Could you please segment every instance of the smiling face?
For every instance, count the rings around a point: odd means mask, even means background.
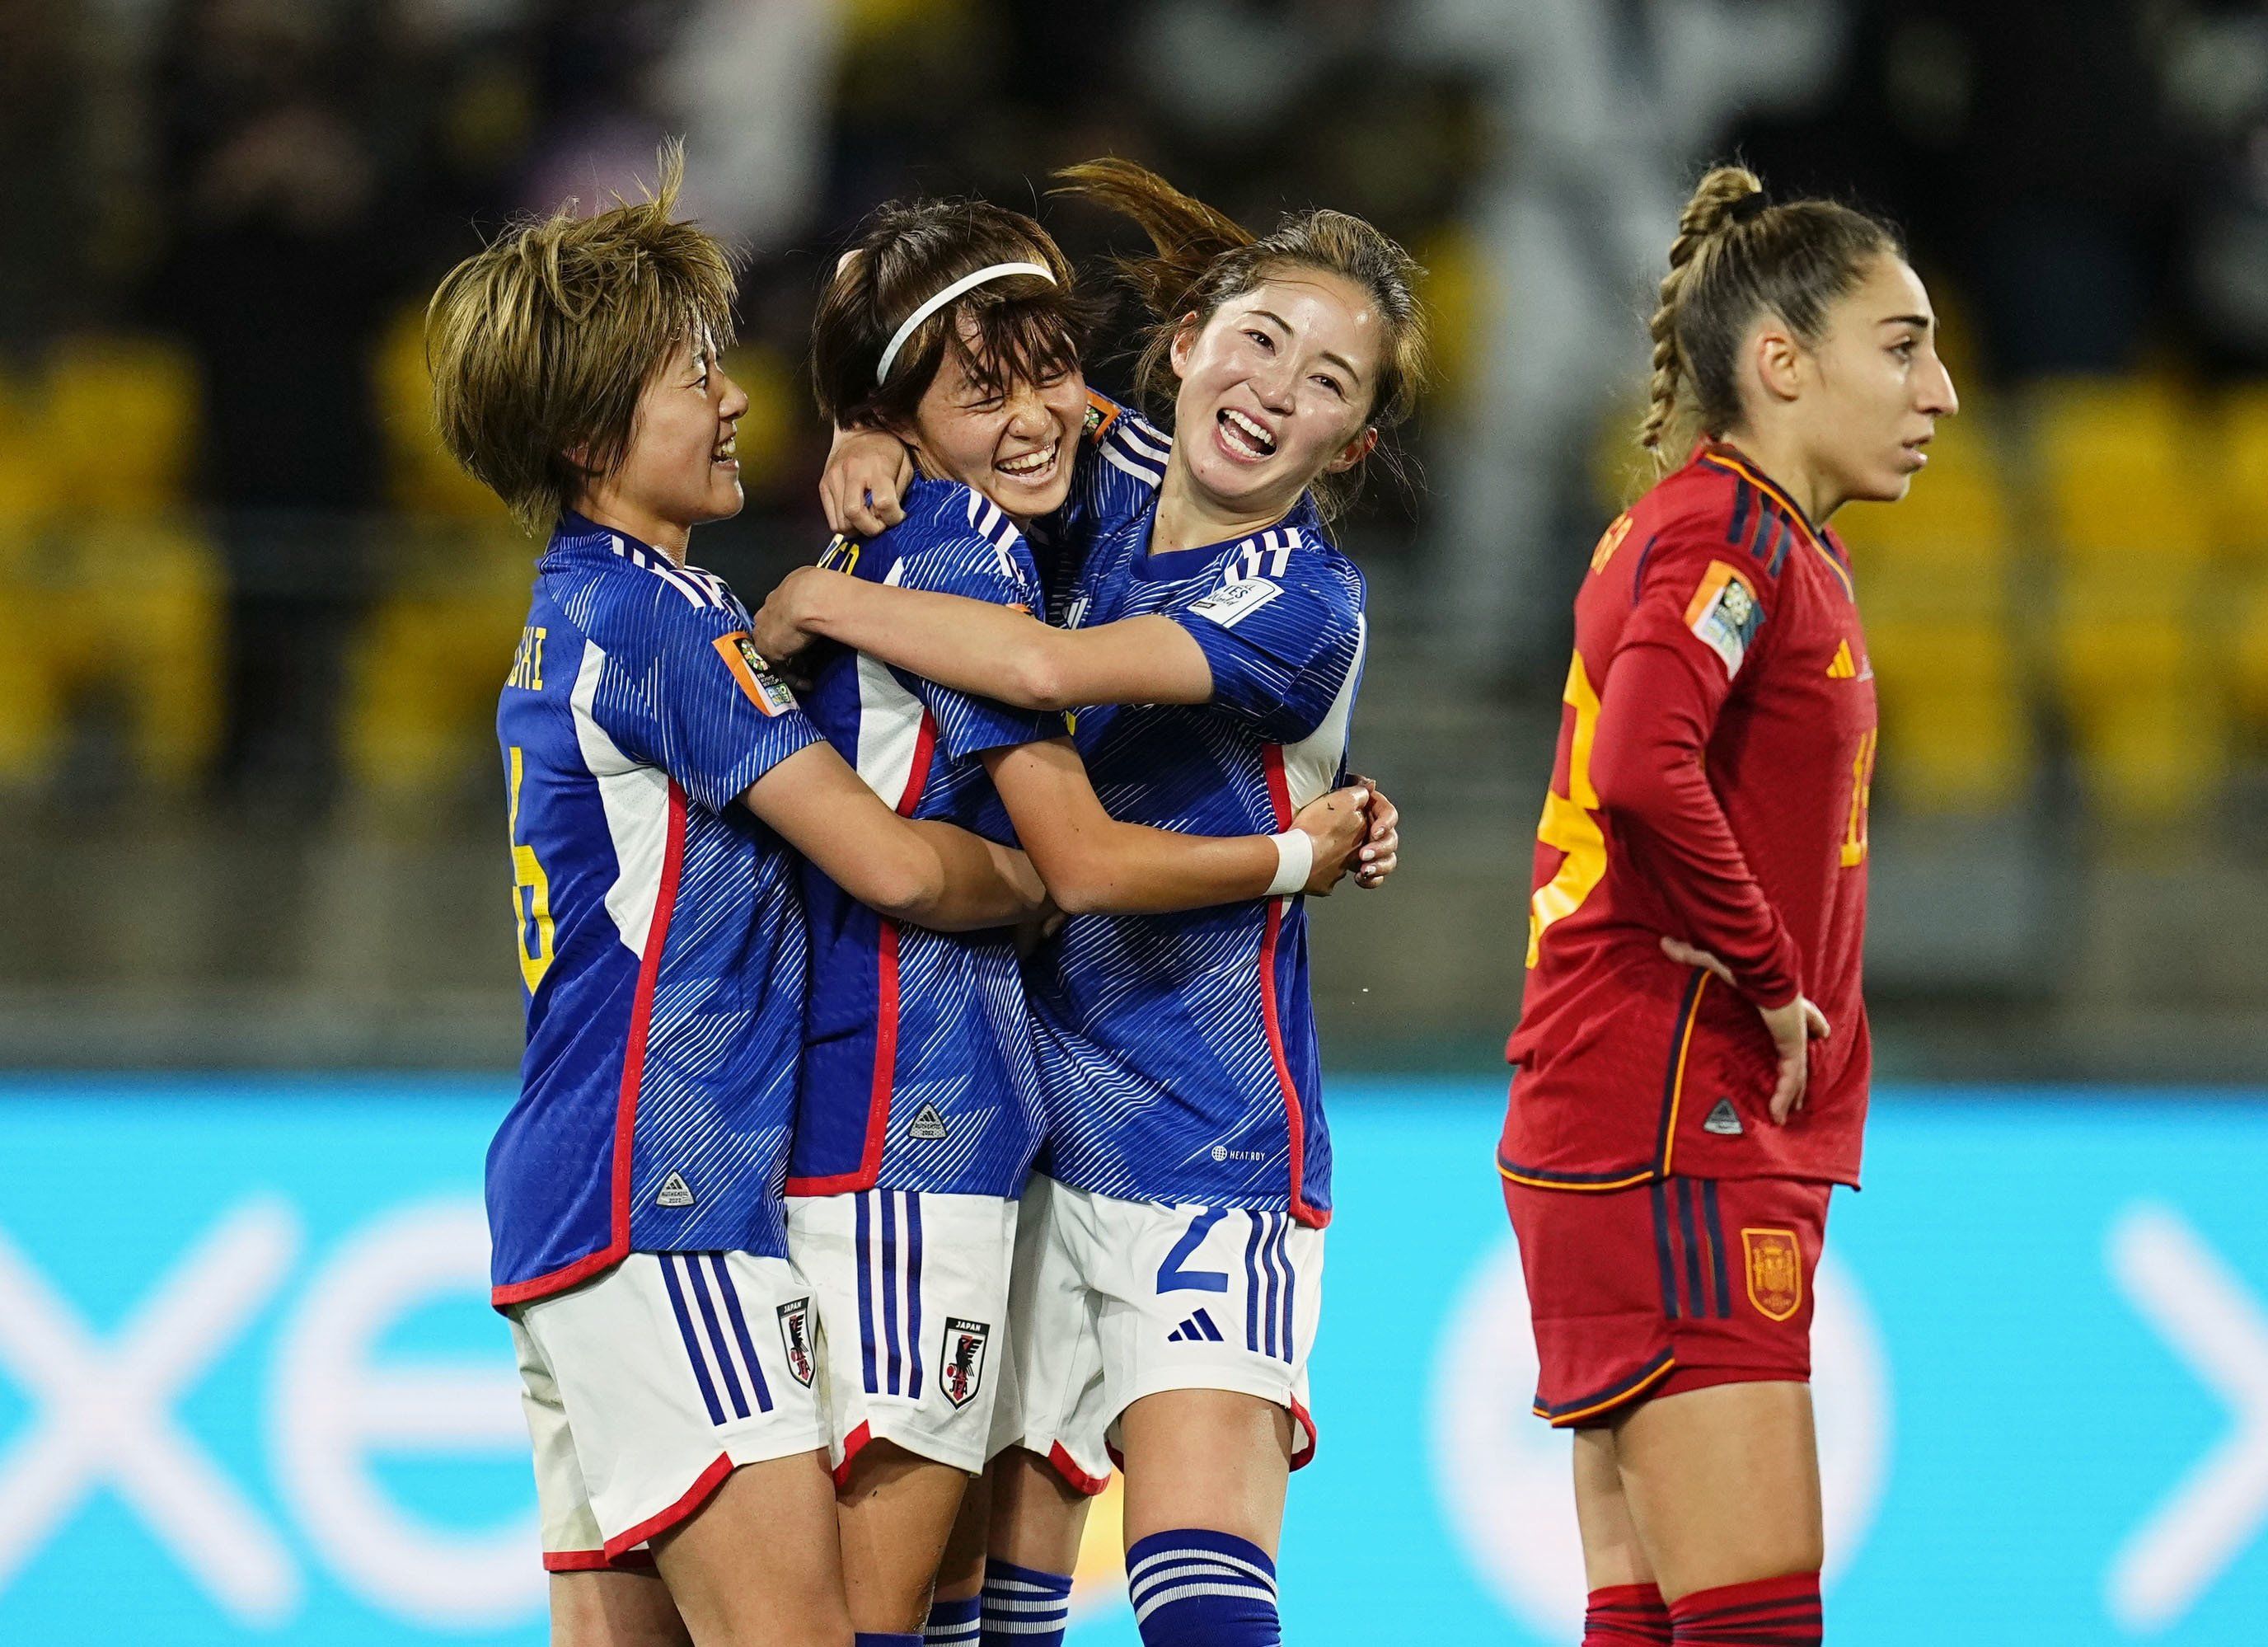
[[[1069,492],[1077,439],[1087,410],[1086,380],[1073,363],[1040,381],[988,382],[971,371],[963,351],[948,349],[917,408],[912,428],[902,432],[918,452],[924,470],[934,476],[960,482],[983,495],[1020,522],[1059,508]],[[963,321],[961,336],[973,348],[978,336],[973,322]]]
[[[743,506],[740,474],[735,449],[737,422],[748,408],[748,397],[716,359],[711,345],[689,340],[680,343],[641,391],[630,440],[619,468],[588,488],[586,512],[600,513],[655,545],[681,550],[686,535],[696,523],[733,517]]]
[[[1936,419],[1957,412],[1959,403],[1948,372],[1937,353],[1935,318],[1922,283],[1902,257],[1877,257],[1862,282],[1831,307],[1825,333],[1810,352],[1815,371],[1812,394],[1805,395],[1802,424],[1815,468],[1829,482],[1829,495],[1850,500],[1895,501],[1904,497],[1915,473],[1924,467]]]
[[[1354,282],[1326,271],[1292,267],[1223,302],[1200,328],[1192,318],[1174,338],[1169,360],[1181,382],[1176,399],[1175,451],[1198,491],[1226,512],[1256,517],[1281,515],[1316,478],[1359,462],[1373,439],[1366,425],[1381,364],[1384,329],[1371,296]]]

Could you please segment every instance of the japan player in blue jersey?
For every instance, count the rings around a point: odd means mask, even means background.
[[[985,1466],[1001,1365],[1017,1204],[1043,1123],[1040,1075],[1012,934],[927,934],[873,913],[814,871],[806,880],[814,951],[801,1092],[788,1185],[791,1253],[817,1299],[831,1413],[849,1604],[861,1643],[918,1642],[943,1547],[970,1478]],[[838,542],[827,564],[876,586],[943,592],[1030,612],[1043,601],[1025,525],[1059,508],[1094,449],[1079,352],[1087,318],[1062,254],[1032,219],[978,200],[900,202],[879,210],[821,293],[814,326],[814,382],[821,411],[839,428],[883,430],[903,440],[917,466],[898,524],[865,543]],[[1263,833],[1182,834],[1112,819],[1097,797],[1060,716],[956,691],[853,653],[821,663],[806,704],[814,720],[885,799],[910,816],[949,819],[1026,848],[1062,909],[1161,912],[1252,900],[1274,890],[1323,891],[1336,880],[1366,833],[1368,791],[1358,786],[1319,797],[1291,824],[1295,850]]]
[[[740,507],[734,429],[748,402],[716,358],[732,314],[733,268],[715,240],[670,216],[681,165],[668,149],[655,197],[582,218],[567,212],[515,231],[453,270],[431,304],[427,340],[445,444],[531,528],[551,531],[498,709],[527,1042],[520,1095],[490,1146],[487,1180],[496,1305],[510,1318],[534,1445],[556,1643],[849,1643],[809,1289],[789,1259],[782,1193],[799,1058],[807,950],[792,847],[891,920],[956,930],[990,927],[1033,915],[1042,891],[1021,855],[952,824],[902,818],[835,754],[749,641],[749,615],[721,581],[685,561],[690,528]]]
[[[1115,1451],[1123,1459],[1130,1588],[1145,1640],[1156,1644],[1276,1641],[1274,1564],[1287,1471],[1313,1451],[1304,1369],[1315,1329],[1329,1177],[1299,901],[1272,897],[1180,915],[1074,915],[1030,970],[1049,1133],[1020,1228],[1005,1414],[1016,1461],[997,1483],[1011,1514],[992,1545],[1033,1579],[1066,1572],[1077,1545],[1077,1490],[1100,1487]],[[1143,361],[1145,383],[1173,394],[1173,439],[1126,416],[1055,522],[1066,535],[1057,629],[990,605],[806,570],[792,576],[759,615],[759,637],[785,649],[820,636],[956,689],[1043,711],[1079,705],[1074,735],[1101,800],[1120,819],[1211,832],[1277,826],[1339,778],[1366,639],[1362,579],[1324,534],[1380,435],[1408,413],[1423,369],[1425,326],[1407,255],[1359,220],[1326,210],[1295,215],[1260,240],[1136,166],[1112,161],[1073,169],[1072,184],[1139,220],[1159,251],[1127,265],[1159,322]],[[1049,1639],[1000,1620],[999,1639]]]

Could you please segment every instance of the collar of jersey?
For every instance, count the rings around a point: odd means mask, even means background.
[[[666,554],[621,528],[602,525],[571,508],[561,513],[546,555],[562,552],[612,552],[612,540],[620,539],[623,544],[674,565]]]
[[[1755,462],[1729,443],[1702,441],[1696,454],[1697,461],[1746,479],[1786,509],[1804,532],[1813,547],[1824,556],[1835,568],[1848,592],[1852,592],[1847,559],[1831,535],[1815,525],[1805,512],[1781,486],[1768,477]]]
[[[1146,580],[1175,580],[1194,575],[1213,562],[1254,543],[1270,532],[1293,528],[1317,535],[1321,529],[1311,494],[1304,494],[1287,514],[1268,526],[1234,539],[1171,551],[1152,554],[1146,550],[1150,530],[1154,529],[1154,500],[1145,518],[1148,524],[1143,535],[1142,546],[1135,557],[1134,575]]]

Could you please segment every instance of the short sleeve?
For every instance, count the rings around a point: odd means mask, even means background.
[[[1665,535],[1646,546],[1635,574],[1632,612],[1621,631],[1617,651],[1641,644],[1662,647],[1681,658],[1696,675],[1711,713],[1722,704],[1762,645],[1776,591],[1758,566],[1741,565],[1741,558],[1722,543]]]
[[[691,797],[712,812],[722,813],[773,766],[821,738],[788,688],[755,650],[747,614],[735,603],[694,603],[674,586],[658,583],[650,609],[603,639],[609,658],[590,711],[594,722],[629,757],[666,772]]]
[[[923,547],[899,561],[889,580],[902,587],[966,597],[1038,614],[1045,609],[1041,584],[1027,547],[1019,538],[1001,545],[978,535]],[[946,760],[957,763],[990,750],[1013,747],[1066,735],[1063,715],[1021,709],[985,698],[961,692],[902,671],[897,675],[921,702],[937,724],[939,750]]]
[[[1240,575],[1161,614],[1182,624],[1205,654],[1213,677],[1213,704],[1248,720],[1272,741],[1291,742],[1308,736],[1323,722],[1359,661],[1364,636],[1359,581],[1316,550],[1295,550],[1265,573]]]

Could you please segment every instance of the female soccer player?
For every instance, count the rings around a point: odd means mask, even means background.
[[[814,949],[799,1116],[788,1177],[790,1253],[818,1300],[849,1601],[861,1647],[917,1645],[946,1540],[970,1478],[983,1469],[1001,1361],[1017,1206],[1043,1125],[1040,1078],[1012,934],[924,933],[869,911],[814,871],[805,881]],[[884,430],[904,441],[918,465],[898,524],[863,544],[838,543],[828,564],[877,586],[940,591],[1029,612],[1043,599],[1023,527],[1060,507],[1093,450],[1078,354],[1087,324],[1066,259],[1032,219],[979,201],[931,200],[883,207],[833,275],[814,319],[814,381],[821,410],[837,428]],[[1097,798],[1059,715],[1037,713],[940,686],[858,654],[838,652],[819,668],[807,706],[814,721],[884,798],[909,816],[948,820],[1026,847],[1061,909],[1158,912],[1329,890],[1361,841],[1369,797],[1359,786],[1316,799],[1285,832],[1214,838],[1116,822]]]
[[[751,644],[747,613],[720,580],[685,563],[689,530],[741,506],[733,432],[748,401],[714,358],[730,318],[734,277],[720,246],[671,213],[682,165],[671,147],[653,200],[581,218],[564,213],[510,234],[453,270],[433,297],[427,329],[440,431],[453,455],[532,528],[552,529],[499,710],[528,1038],[522,1093],[492,1143],[487,1169],[496,1305],[511,1318],[534,1444],[556,1643],[850,1643],[805,1284],[789,1262],[782,1195],[805,1004],[806,932],[788,844],[890,919],[946,929],[991,928],[1033,914],[1043,894],[1022,855],[949,824],[899,816],[826,744]]]
[[[1305,909],[1276,897],[1178,916],[1073,915],[1030,975],[1049,1119],[1044,1164],[1023,1202],[1010,1338],[1014,1384],[1008,1439],[1023,1449],[999,1483],[1009,1511],[1002,1555],[1029,1613],[986,1629],[1041,1643],[1056,1638],[1080,1520],[1074,1488],[1099,1489],[1115,1447],[1125,1461],[1129,1581],[1145,1642],[1271,1643],[1278,1636],[1273,1562],[1289,1466],[1312,1452],[1304,1370],[1315,1328],[1329,1167],[1305,972]],[[1174,438],[1123,417],[1103,433],[1105,459],[1056,521],[1070,576],[1058,630],[991,606],[806,570],[776,590],[761,620],[781,646],[829,638],[934,681],[1038,710],[1078,706],[1075,742],[1110,814],[1164,827],[1279,829],[1339,772],[1365,646],[1362,579],[1323,532],[1380,433],[1408,414],[1422,372],[1425,328],[1407,255],[1361,221],[1328,210],[1292,216],[1260,240],[1137,166],[1102,161],[1068,173],[1075,187],[1135,217],[1158,248],[1130,267],[1158,323],[1140,370],[1145,388],[1173,393]]]
[[[1653,323],[1654,379],[1641,444],[1690,455],[1606,530],[1578,595],[1563,728],[1536,853],[1523,1015],[1507,1051],[1516,1070],[1498,1161],[1524,1268],[1541,1370],[1535,1412],[1575,1431],[1575,1489],[1592,1603],[1587,1642],[1799,1643],[1820,1640],[1821,1503],[1808,1390],[1811,1287],[1832,1185],[1857,1183],[1870,1055],[1859,980],[1876,702],[1848,558],[1824,523],[1844,502],[1903,498],[1939,418],[1957,410],[1926,292],[1884,224],[1824,200],[1771,203],[1750,172],[1721,166],[1705,176],[1682,216]]]

